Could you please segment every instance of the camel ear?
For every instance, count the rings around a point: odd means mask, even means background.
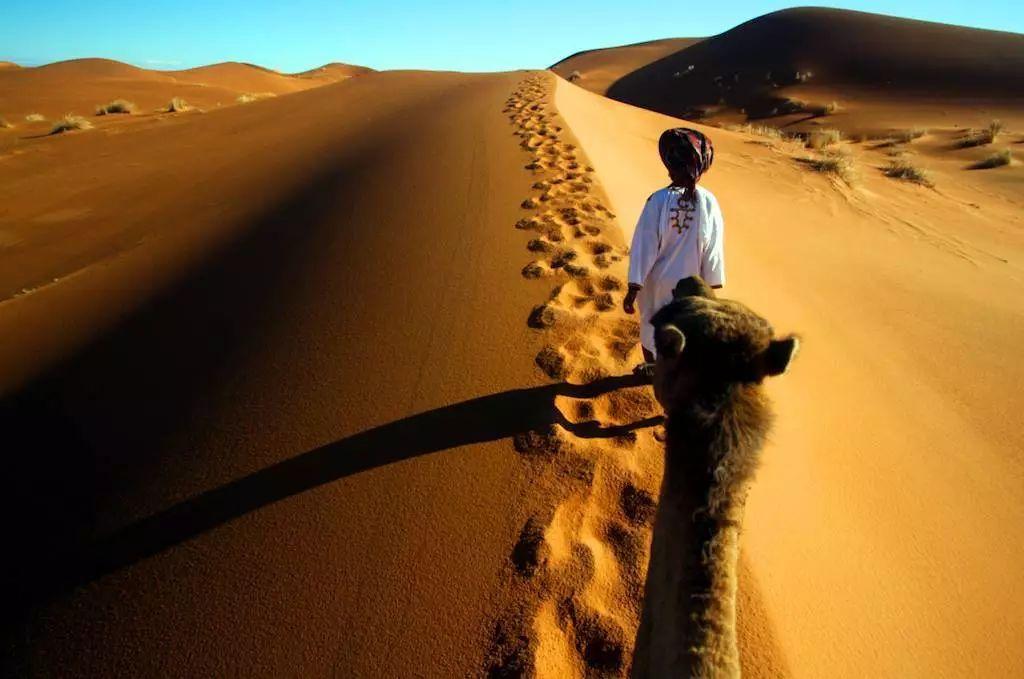
[[[799,349],[800,343],[799,338],[791,335],[785,338],[771,341],[768,348],[758,357],[759,371],[762,377],[769,376],[777,376],[785,373]]]
[[[702,297],[715,299],[716,295],[713,289],[698,275],[694,275],[680,280],[676,285],[673,291],[673,299],[678,300],[688,297]]]
[[[665,324],[657,328],[655,332],[655,342],[658,355],[673,358],[678,356],[682,351],[685,345],[685,336],[679,328],[671,324]]]

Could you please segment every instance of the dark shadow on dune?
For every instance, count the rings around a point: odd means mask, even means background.
[[[612,437],[661,423],[660,415],[628,424],[606,427],[595,421],[570,423],[555,406],[555,396],[591,398],[612,390],[645,384],[634,375],[607,378],[584,385],[564,383],[514,390],[477,398],[421,413],[321,446],[181,503],[126,528],[65,559],[61,572],[50,574],[37,594],[48,596],[88,582],[181,543],[254,510],[353,474],[426,454],[475,443],[497,440],[532,431],[543,432],[558,424],[581,438]]]

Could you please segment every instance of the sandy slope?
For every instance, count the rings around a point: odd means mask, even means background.
[[[552,68],[565,78],[569,61],[582,75],[579,85],[623,102],[671,115],[729,122],[749,118],[796,130],[807,130],[812,122],[852,132],[873,132],[892,127],[979,126],[994,118],[1024,123],[1024,36],[845,10],[809,7],[788,9],[757,17],[723,33],[656,54],[658,46],[669,46],[671,41],[598,50],[576,54]],[[841,114],[817,119],[808,111],[834,102]],[[803,111],[786,116],[787,107],[802,105]],[[606,82],[610,73],[616,74],[614,82]]]
[[[3,391],[16,396],[5,404],[6,530],[22,591],[54,597],[15,631],[19,661],[42,675],[224,676],[235,675],[461,676],[482,664],[492,594],[527,511],[521,462],[507,438],[551,410],[550,394],[510,391],[541,383],[526,315],[547,286],[522,279],[525,237],[513,228],[531,177],[501,105],[522,75],[473,76],[391,72],[262,103],[109,135],[102,130],[39,140],[0,163],[4,234]],[[111,536],[82,568],[59,556],[63,547],[94,536]],[[90,582],[68,593],[60,584]]]
[[[45,131],[49,129],[46,123],[31,123],[24,120],[27,115],[35,113],[51,119],[70,113],[92,116],[96,107],[116,99],[126,99],[136,104],[140,113],[151,113],[174,97],[181,97],[194,106],[209,108],[232,105],[243,94],[277,95],[309,89],[371,71],[364,67],[334,64],[298,74],[284,74],[249,64],[229,62],[176,71],[149,70],[106,59],[77,59],[28,68],[0,68],[0,115],[24,130]]]
[[[759,589],[760,604],[741,620],[748,672],[757,677],[766,666],[750,667],[750,654],[775,655],[791,676],[1013,676],[1024,662],[1018,642],[1024,630],[1024,602],[1019,571],[1024,533],[1024,436],[1016,423],[1024,377],[1017,346],[1024,333],[1024,216],[1019,183],[961,185],[951,177],[937,191],[893,183],[865,162],[858,188],[851,190],[805,170],[783,149],[743,135],[709,128],[716,145],[716,165],[705,181],[722,203],[727,222],[728,294],[748,302],[783,331],[798,330],[806,339],[794,371],[772,385],[779,415],[774,438],[749,502],[743,549],[749,573],[740,587]],[[592,161],[623,226],[628,230],[649,192],[665,182],[655,149],[658,133],[679,121],[607,100],[560,81],[556,103]]]
[[[578,85],[590,91],[600,94],[605,94],[610,86],[625,75],[698,42],[701,38],[670,38],[628,45],[583,51],[572,55],[551,66],[550,70],[567,79],[575,72],[580,74]]]

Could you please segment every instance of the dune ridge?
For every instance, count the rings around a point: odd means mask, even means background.
[[[534,237],[526,248],[544,258],[527,263],[521,274],[528,279],[554,279],[558,282],[544,303],[532,308],[528,322],[545,342],[534,361],[550,380],[583,386],[566,388],[554,399],[559,416],[555,424],[515,436],[514,447],[529,463],[533,483],[546,489],[538,509],[524,522],[504,577],[507,589],[505,611],[495,623],[485,669],[490,676],[621,676],[629,665],[638,616],[650,534],[651,487],[658,469],[648,451],[656,444],[651,427],[661,423],[650,391],[628,373],[639,356],[637,323],[619,310],[624,289],[624,245],[593,173],[552,104],[554,81],[549,74],[528,75],[506,101],[505,110],[530,159],[526,166],[535,180],[521,207],[529,214],[514,226]]]
[[[167,104],[172,97],[181,97],[196,107],[208,109],[235,104],[241,95],[262,94],[282,95],[334,83],[373,71],[365,67],[336,63],[294,74],[285,74],[256,65],[237,62],[226,62],[182,70],[161,70],[147,69],[108,59],[84,58],[51,63],[37,67],[0,69],[0,114],[12,120],[23,120],[28,114],[39,114],[50,120],[69,112],[91,116],[96,106],[115,99],[127,99],[138,105],[140,112],[150,113]]]
[[[841,127],[845,131],[879,131],[895,125],[977,125],[987,123],[985,116],[1019,120],[1024,99],[1024,35],[963,27],[841,9],[806,7],[781,10],[749,20],[721,34],[696,41],[654,58],[651,50],[642,61],[636,45],[604,49],[569,58],[551,68],[566,78],[570,68],[580,70],[582,87],[630,104],[676,117],[731,122],[746,119],[767,120],[769,124],[807,131],[810,121]],[[844,115],[827,115],[834,103]],[[607,82],[610,71],[619,74],[613,82]]]

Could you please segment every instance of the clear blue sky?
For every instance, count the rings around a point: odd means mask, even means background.
[[[286,71],[302,70],[337,60],[381,69],[412,68],[484,71],[545,67],[575,51],[666,37],[701,36],[717,34],[753,17],[792,5],[766,0],[709,0],[705,2],[654,0],[541,0],[535,3],[485,0],[381,1],[359,0],[222,0],[128,0],[48,0],[32,2],[6,0],[0,14],[0,59],[31,65],[78,57],[106,57],[152,68],[181,68],[228,60],[247,61]],[[1024,33],[1024,0],[851,0],[846,8],[970,26]]]

